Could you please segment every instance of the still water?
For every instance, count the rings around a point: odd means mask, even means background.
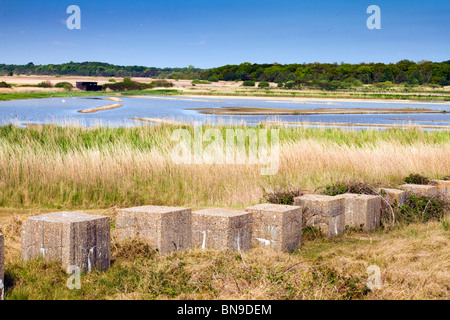
[[[218,122],[233,123],[245,122],[250,124],[262,121],[319,122],[326,126],[332,126],[331,123],[347,123],[368,124],[437,125],[450,127],[450,104],[427,102],[363,102],[319,101],[315,100],[303,101],[280,100],[275,98],[259,99],[197,98],[172,97],[178,100],[168,100],[166,96],[162,99],[130,98],[123,98],[122,107],[117,109],[88,114],[78,113],[79,110],[117,103],[94,97],[75,97],[8,101],[0,102],[0,126],[12,122],[21,124],[32,123],[57,123],[62,125],[75,122],[87,126],[102,124],[112,126],[131,126],[143,122],[130,119],[137,118],[156,118],[191,122],[198,121],[214,123]],[[288,115],[266,116],[256,115],[234,116],[204,115],[190,108],[220,108],[222,107],[253,107],[276,108],[304,109],[327,108],[388,108],[392,109],[421,108],[448,111],[444,114],[368,114],[346,115]]]

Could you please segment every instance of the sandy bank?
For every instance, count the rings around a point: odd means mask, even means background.
[[[188,109],[198,111],[202,114],[229,115],[322,115],[329,114],[327,115],[340,114],[399,114],[422,113],[443,113],[443,111],[437,110],[412,108],[396,109],[391,108],[387,109],[367,108],[327,108],[305,109],[294,109],[272,108],[244,107],[223,107],[221,108],[198,108]]]
[[[155,118],[133,118],[130,120],[134,120],[148,122],[159,124],[179,125],[183,125],[187,124],[187,123],[180,121],[163,119]]]
[[[116,102],[122,102],[124,101],[120,98],[116,97],[110,97],[106,98],[103,98],[104,100]]]
[[[110,110],[122,107],[122,105],[120,104],[110,104],[112,105],[107,105],[99,107],[92,108],[80,110],[77,112],[82,113],[93,113],[106,110]]]
[[[322,97],[292,97],[264,96],[239,95],[207,95],[183,94],[184,97],[197,98],[205,97],[209,98],[218,99],[236,99],[249,100],[247,99],[256,100],[265,100],[268,102],[279,102],[286,101],[286,103],[292,102],[293,103],[306,101],[307,102],[321,101],[336,102],[350,102],[373,103],[375,102],[380,103],[407,103],[424,104],[428,104],[432,103],[438,105],[450,105],[450,102],[442,101],[433,102],[412,100],[380,99],[373,99],[367,98],[363,99],[353,98],[344,98]]]
[[[199,99],[183,98],[167,97],[149,96],[129,96],[130,98],[134,98],[153,99],[172,100],[191,101],[201,102],[218,103],[225,103],[227,102],[219,101],[207,100]],[[206,98],[208,98],[207,96]]]
[[[277,121],[263,121],[261,122],[248,122],[251,123],[272,124],[275,125],[290,125],[307,126],[311,126],[334,127],[332,126],[341,127],[369,127],[392,128],[411,128],[432,129],[441,129],[450,130],[450,126],[434,125],[420,125],[398,124],[379,124],[357,123],[335,123],[329,122],[331,123],[323,122],[299,122]]]

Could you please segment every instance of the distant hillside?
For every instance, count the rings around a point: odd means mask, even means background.
[[[202,79],[207,79],[213,76],[221,80],[243,80],[266,81],[281,83],[290,82],[295,85],[312,85],[325,87],[336,85],[356,85],[389,82],[399,84],[407,83],[413,85],[429,84],[444,85],[450,85],[450,60],[444,62],[438,63],[427,61],[421,61],[417,63],[409,60],[403,60],[393,64],[374,63],[348,64],[335,64],[320,63],[298,64],[280,65],[282,64],[255,64],[245,63],[238,65],[229,65],[211,69],[202,72]]]
[[[420,85],[424,84],[440,86],[450,85],[450,61],[438,62],[423,61],[415,62],[407,60],[402,60],[394,64],[372,63],[348,64],[344,63],[338,64],[321,63],[293,64],[282,65],[277,63],[269,64],[252,64],[247,62],[239,65],[230,65],[204,70],[191,66],[183,68],[161,68],[138,66],[119,66],[106,63],[92,62],[40,65],[29,64],[25,65],[10,65],[0,64],[0,75],[24,74],[47,75],[94,76],[115,77],[151,77],[175,79],[200,79],[213,81],[222,80],[231,81],[240,80],[276,82],[281,87],[288,88],[306,86],[320,87],[326,89],[356,87],[365,84],[378,84],[386,86],[398,84]]]
[[[174,78],[178,77],[182,78],[191,77],[196,77],[200,70],[192,66],[185,68],[161,68],[138,66],[121,66],[98,62],[87,62],[77,63],[72,62],[63,64],[35,65],[33,63],[29,63],[26,65],[10,65],[0,64],[0,74],[6,75],[15,74],[51,75],[82,76],[127,77],[158,77],[165,78],[169,77]]]

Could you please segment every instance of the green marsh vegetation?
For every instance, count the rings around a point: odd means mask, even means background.
[[[273,176],[261,176],[259,165],[175,165],[171,159],[171,152],[177,142],[171,141],[172,132],[181,126],[168,125],[146,125],[130,128],[97,127],[89,128],[69,124],[68,126],[44,125],[25,129],[12,125],[0,127],[0,207],[19,208],[99,208],[148,204],[163,205],[244,207],[258,202],[266,192],[286,188],[314,190],[337,181],[350,181],[381,184],[385,186],[400,184],[410,172],[418,172],[434,178],[450,174],[450,131],[424,131],[413,129],[364,130],[360,131],[333,129],[294,128],[280,127],[280,164],[278,173]],[[228,128],[246,128],[241,126],[205,125],[204,129],[215,127],[225,133]],[[192,125],[182,126],[192,132]]]

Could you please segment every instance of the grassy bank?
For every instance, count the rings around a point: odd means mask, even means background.
[[[254,89],[245,90],[245,89],[231,91],[219,89],[211,89],[207,90],[191,88],[183,91],[175,89],[163,89],[132,91],[106,92],[65,91],[63,92],[23,92],[0,93],[0,101],[4,101],[26,99],[37,99],[55,97],[80,97],[87,96],[136,95],[189,95],[212,96],[233,96],[256,97],[268,97],[279,98],[283,97],[292,98],[321,98],[344,99],[370,99],[393,100],[439,101],[450,101],[450,96],[447,91],[442,92],[425,92],[421,91],[404,93],[400,92],[394,92],[390,93],[382,92],[358,92],[338,91],[334,92],[326,91],[309,91],[289,90],[289,91]]]
[[[79,97],[100,96],[123,95],[175,95],[180,94],[180,91],[173,89],[156,89],[154,90],[133,91],[113,92],[92,92],[80,91],[48,92],[40,92],[18,93],[0,93],[0,101],[20,100],[27,99],[40,99],[62,97]]]
[[[75,126],[60,127],[49,125],[23,129],[11,125],[0,128],[0,207],[65,209],[78,208],[102,208],[151,204],[160,205],[179,205],[192,207],[224,206],[241,208],[259,202],[265,191],[289,188],[313,190],[338,181],[354,181],[388,186],[402,183],[404,177],[413,172],[436,178],[450,175],[450,131],[426,132],[416,129],[365,130],[361,131],[334,129],[291,128],[285,127],[280,128],[280,159],[278,174],[271,176],[260,175],[261,165],[178,165],[172,162],[170,154],[177,142],[171,141],[171,135],[177,126],[164,124],[156,126],[143,126],[131,128],[116,128],[100,127],[87,129]],[[228,127],[218,126],[223,134]],[[184,126],[192,132],[192,127]],[[204,130],[211,127],[205,124]]]
[[[190,91],[189,93],[197,95],[227,96],[266,97],[290,97],[313,98],[353,99],[370,99],[393,100],[405,100],[428,101],[450,101],[450,96],[448,95],[435,94],[431,93],[426,94],[422,93],[386,93],[382,92],[360,93],[356,93],[341,91],[334,92],[324,91],[315,92],[307,91],[297,91],[293,90],[289,91],[261,90],[237,90],[233,92],[225,92],[218,90],[211,90],[209,91]],[[183,93],[188,94],[188,91]]]

